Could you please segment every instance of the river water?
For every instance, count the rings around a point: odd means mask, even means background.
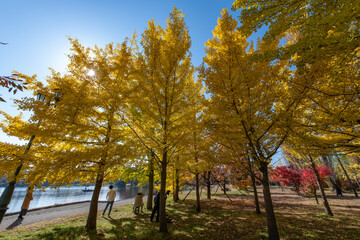
[[[30,209],[59,204],[61,204],[82,201],[91,200],[93,192],[87,192],[81,191],[86,187],[82,186],[73,186],[69,188],[65,187],[61,187],[58,189],[47,189],[43,192],[39,190],[33,191],[33,199],[30,204]],[[20,211],[22,204],[26,194],[26,187],[16,187],[13,194],[11,202],[8,206],[9,208],[6,213],[8,213]],[[121,187],[114,186],[114,188],[117,192],[116,199],[114,200],[121,200],[135,197],[138,192],[143,192],[145,195],[147,192],[147,188],[138,187],[132,186],[119,188]],[[106,195],[109,190],[108,186],[103,186],[100,193],[99,201],[106,201]],[[5,187],[0,187],[0,195],[4,191]],[[95,189],[91,185],[88,189]]]

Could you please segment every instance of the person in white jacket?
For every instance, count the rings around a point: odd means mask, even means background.
[[[108,207],[109,206],[110,206],[109,208],[108,217],[110,217],[110,215],[114,201],[116,197],[116,192],[117,191],[113,190],[113,186],[111,185],[110,184],[109,189],[110,189],[107,194],[106,199],[107,197],[107,203],[104,210],[102,214],[102,216],[104,216],[106,211]]]
[[[144,194],[140,192],[141,193],[138,193],[133,204],[133,211],[135,214],[140,212],[140,210],[142,214],[143,212],[142,210],[144,205],[143,201],[142,197],[143,199]]]

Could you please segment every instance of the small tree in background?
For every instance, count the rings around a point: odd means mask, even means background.
[[[316,191],[318,187],[317,183],[316,176],[312,168],[306,168],[301,171],[301,177],[302,191],[306,193],[313,194],[314,194],[315,198],[318,204],[317,194],[316,196]],[[326,168],[328,167],[325,166],[317,166],[316,169],[318,172],[321,182],[324,188],[328,185],[325,182],[326,177],[332,174],[332,170]]]
[[[280,183],[280,185],[285,186],[293,186],[292,190],[296,191],[298,195],[299,194],[301,186],[302,186],[301,175],[301,171],[293,167],[281,166],[274,169],[275,170],[270,170],[271,176],[271,180]]]

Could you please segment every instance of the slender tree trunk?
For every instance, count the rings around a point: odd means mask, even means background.
[[[151,155],[149,161],[149,178],[148,191],[147,208],[148,210],[152,210],[152,201],[153,197],[154,179],[154,160],[155,156],[153,155],[156,154],[152,151],[151,150]]]
[[[198,164],[199,160],[198,158],[197,141],[196,134],[195,132],[193,133],[194,143],[195,161],[196,165],[195,166],[195,177],[196,195],[196,211],[199,212],[201,211],[200,200],[199,183],[199,175]]]
[[[228,194],[225,192],[225,194],[230,201],[231,203],[232,201]],[[218,186],[221,188],[220,184],[221,183],[217,182]]]
[[[330,181],[332,182],[333,186],[333,188],[337,191],[335,192],[341,191],[341,188],[340,184],[337,183],[337,178],[335,172],[336,171],[332,171],[331,175],[329,175]],[[324,162],[328,168],[333,170],[334,168],[331,160],[330,157],[323,155],[322,157]]]
[[[218,185],[218,186],[214,194],[212,195],[216,195],[217,192],[220,186],[219,182]]]
[[[314,189],[314,197],[315,199],[317,204],[319,204],[319,201],[318,200],[316,186]]]
[[[261,179],[263,187],[263,191],[265,206],[267,221],[269,240],[277,240],[279,239],[279,235],[277,226],[276,219],[273,207],[270,190],[269,186],[268,167],[268,163],[264,161],[260,161],[260,170],[262,174],[262,179]]]
[[[177,167],[175,170],[175,190],[173,196],[174,203],[175,202],[179,201],[179,171]]]
[[[358,178],[356,174],[354,173],[357,184],[360,190],[360,183]]]
[[[189,194],[194,190],[196,186],[193,186],[193,187],[187,194],[182,201],[185,201]]]
[[[253,187],[254,195],[254,199],[255,203],[256,211],[257,214],[261,214],[259,202],[257,190],[256,184],[256,180],[254,170],[252,166],[251,160],[249,156],[248,158],[248,163],[250,175]]]
[[[159,231],[163,233],[167,233],[168,232],[166,216],[166,203],[165,194],[166,188],[167,168],[167,151],[166,146],[163,153],[163,158],[161,164],[161,177],[160,196],[160,207],[159,211],[160,215],[160,222]]]
[[[103,181],[103,175],[102,168],[100,168],[102,172],[98,173],[96,181],[94,190],[90,204],[90,207],[86,225],[85,227],[87,230],[91,230],[96,229],[97,216],[98,208],[98,200],[99,196]]]
[[[210,179],[211,175],[211,171],[208,171],[207,174],[206,185],[207,183],[207,199],[209,199],[210,201],[211,197],[211,183]]]
[[[311,166],[315,174],[316,179],[318,187],[319,187],[320,192],[324,207],[326,214],[333,216],[333,214],[332,212],[323,188],[321,179],[316,168],[316,166],[314,162],[310,156],[311,162],[312,160]]]
[[[354,193],[355,197],[359,198],[358,193],[357,195],[356,189],[347,173],[347,172],[342,163],[337,154],[335,154],[336,157],[340,165],[343,170],[345,175],[346,175],[348,181]]]
[[[253,187],[254,195],[254,200],[256,209],[256,213],[259,214],[261,214],[260,207],[259,203],[257,190],[255,177],[254,174],[251,174],[251,178]]]
[[[196,211],[199,212],[201,211],[200,200],[199,184],[199,173],[197,173],[195,174],[196,182]]]
[[[335,179],[330,175],[330,181],[332,182],[333,186],[334,190],[335,188],[336,193],[341,192],[343,191],[341,189],[340,186],[337,185],[339,184],[337,184]]]

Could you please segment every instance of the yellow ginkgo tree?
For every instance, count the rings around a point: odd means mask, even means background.
[[[278,41],[267,44],[260,41],[257,45],[257,49],[247,43],[246,37],[237,28],[237,22],[229,14],[227,10],[223,10],[222,17],[218,19],[218,24],[213,32],[213,38],[206,43],[206,55],[204,59],[204,65],[200,72],[200,78],[204,80],[211,98],[209,106],[216,122],[223,127],[225,133],[227,132],[232,139],[237,139],[241,145],[246,140],[245,150],[249,149],[256,166],[262,172],[262,180],[269,238],[274,239],[279,238],[277,226],[268,183],[268,166],[270,161],[290,132],[292,123],[291,119],[292,115],[299,105],[306,91],[306,87],[294,88],[292,82],[292,73],[288,66],[288,61],[272,61],[266,58],[253,58],[254,55],[260,56],[270,50],[277,49]]]
[[[141,39],[141,45],[143,49],[138,55],[136,63],[136,67],[138,71],[136,76],[137,82],[137,91],[134,95],[132,110],[133,116],[127,119],[128,124],[133,130],[139,139],[148,149],[154,153],[154,158],[159,165],[161,170],[160,205],[160,232],[168,232],[167,227],[165,209],[165,196],[168,165],[170,161],[175,155],[177,145],[187,136],[188,119],[191,117],[194,111],[189,100],[192,96],[188,94],[193,85],[194,69],[191,63],[191,57],[190,50],[191,42],[188,30],[184,20],[184,14],[175,8],[174,9],[167,21],[165,30],[160,25],[155,25],[154,20],[148,22],[148,26],[143,33]]]
[[[104,182],[118,179],[116,168],[133,157],[134,148],[135,144],[131,144],[129,130],[122,120],[126,112],[126,106],[129,102],[129,96],[133,90],[133,46],[131,41],[126,41],[121,44],[109,44],[104,48],[84,48],[77,40],[69,39],[72,45],[67,74],[62,75],[53,71],[51,76],[47,78],[46,85],[33,78],[29,79],[29,88],[35,93],[41,93],[48,101],[41,102],[26,98],[17,102],[20,109],[32,111],[33,115],[28,124],[20,123],[18,119],[7,116],[7,124],[3,126],[3,130],[12,136],[36,135],[32,151],[32,162],[27,165],[27,182],[33,184],[40,184],[46,181],[52,186],[69,185],[76,181],[86,183],[95,184],[86,225],[86,229],[95,229],[97,214],[99,193]],[[50,100],[57,96],[56,106]]]

